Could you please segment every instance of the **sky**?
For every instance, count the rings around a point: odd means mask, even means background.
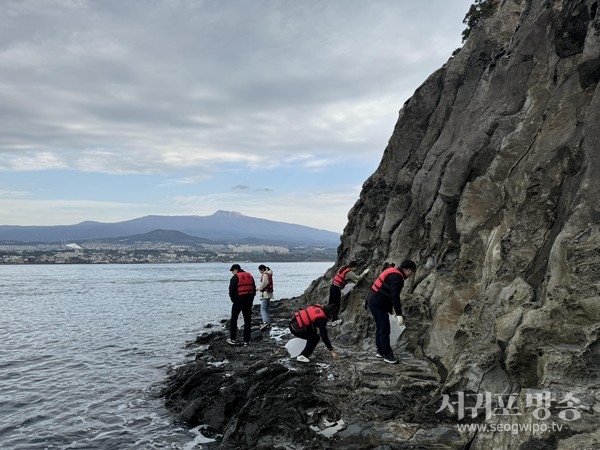
[[[365,180],[376,170],[402,107],[418,87],[460,47],[463,20],[473,0],[0,0],[0,225],[68,225],[85,221],[118,222],[148,215],[210,215],[219,210],[236,211],[248,216],[308,226],[341,233]]]

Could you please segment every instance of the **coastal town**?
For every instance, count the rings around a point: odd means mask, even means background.
[[[336,249],[327,247],[259,245],[247,244],[203,244],[202,246],[155,242],[128,244],[91,243],[58,243],[46,244],[0,243],[0,264],[132,264],[155,263],[195,263],[245,261],[309,262],[316,261],[335,261]]]

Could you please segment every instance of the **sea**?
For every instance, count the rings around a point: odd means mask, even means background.
[[[0,449],[199,449],[210,440],[203,436],[200,428],[190,429],[177,422],[158,396],[168,370],[192,359],[185,343],[193,341],[209,323],[218,323],[229,316],[230,308],[228,289],[230,263],[204,263],[198,264],[82,265],[0,265]],[[313,280],[324,274],[334,262],[292,263],[267,263],[274,273],[275,301],[281,301],[301,295]],[[240,264],[258,279],[257,263]]]

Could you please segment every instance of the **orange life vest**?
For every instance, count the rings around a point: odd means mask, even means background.
[[[253,295],[256,293],[256,289],[254,280],[252,276],[249,272],[239,272],[236,274],[238,278],[238,283],[237,290],[238,296],[247,295]]]
[[[385,280],[387,276],[393,273],[400,274],[403,279],[406,279],[404,273],[397,268],[392,267],[383,271],[375,281],[372,286],[371,289],[376,292],[379,292],[382,287],[387,291],[389,296],[389,285],[385,284]]]
[[[333,280],[333,284],[341,288],[345,287],[345,286],[348,282],[349,281],[344,278],[346,274],[352,270],[348,267],[346,267],[339,270]]]
[[[272,292],[274,291],[273,286],[273,278],[271,273],[267,272],[265,272],[268,278],[268,283],[265,289],[263,289],[267,292]]]
[[[297,323],[300,328],[303,328],[312,324],[315,320],[320,319],[328,319],[321,305],[320,304],[316,304],[307,307],[306,309],[301,310],[294,313],[295,318]]]

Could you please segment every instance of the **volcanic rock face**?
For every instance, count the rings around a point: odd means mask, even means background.
[[[533,389],[551,391],[554,407],[569,394],[577,399],[581,417],[565,424],[563,436],[541,434],[536,437],[567,449],[570,434],[579,434],[597,447],[600,440],[597,415],[600,410],[600,110],[600,20],[597,1],[497,0],[495,12],[471,33],[463,48],[423,84],[405,104],[377,171],[365,182],[360,198],[350,213],[339,251],[338,265],[353,259],[377,271],[385,261],[415,260],[419,267],[415,281],[403,293],[410,351],[437,364],[444,375],[442,392],[515,393],[521,398]],[[342,318],[356,321],[353,332],[368,330],[359,313],[368,284],[354,289]],[[503,433],[498,448],[517,448],[532,435]],[[331,272],[308,294],[312,302],[324,298]],[[470,448],[485,448],[492,433],[478,433]],[[368,342],[369,332],[351,338],[357,342]],[[502,421],[524,421],[524,416],[506,416]]]
[[[360,283],[343,299],[343,325],[332,332],[333,346],[345,349],[345,356],[330,369],[311,365],[301,377],[285,365],[256,368],[242,392],[256,386],[262,408],[275,406],[269,390],[255,374],[268,373],[291,393],[303,392],[302,387],[310,385],[310,396],[296,403],[285,412],[298,431],[280,429],[268,443],[276,448],[350,448],[350,442],[359,442],[355,448],[492,448],[600,448],[600,109],[600,20],[597,0],[496,0],[494,12],[472,30],[463,48],[424,82],[404,105],[377,171],[366,181],[343,234],[336,267],[354,259],[375,278],[384,263],[410,258],[419,264],[416,277],[408,282],[402,294],[407,329],[394,347],[403,357],[401,364],[381,369],[381,363],[369,357],[374,351],[373,320],[362,306],[371,282]],[[320,410],[331,420],[343,420],[346,426],[330,440],[305,432]],[[241,438],[252,431],[232,425],[240,416],[217,424],[227,430],[223,448],[245,448]],[[334,267],[307,290],[302,303],[325,302]],[[456,422],[506,426],[502,431],[460,429]],[[198,407],[185,419],[192,424],[208,420],[208,413]],[[188,400],[173,394],[170,398],[181,411]],[[461,395],[475,401],[474,410],[458,403]],[[248,420],[249,412],[257,415],[258,405],[248,408],[245,418],[258,427],[258,419]],[[171,386],[185,385],[193,371]],[[285,355],[270,355],[273,364]],[[515,426],[531,425],[516,432]]]

